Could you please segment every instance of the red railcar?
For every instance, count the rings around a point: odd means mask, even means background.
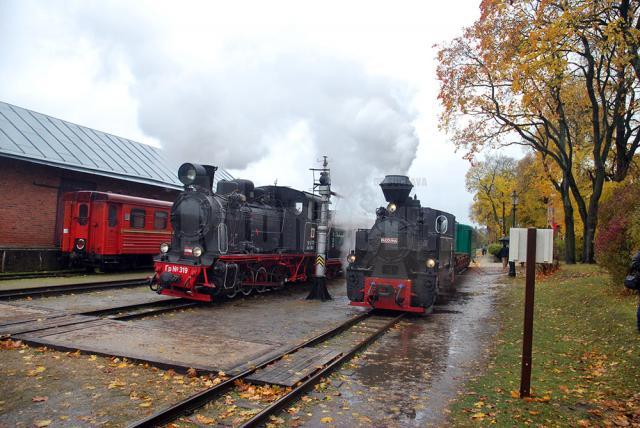
[[[64,196],[64,227],[61,240],[61,250],[68,255],[71,263],[102,268],[115,267],[124,268],[151,265],[153,256],[157,254],[160,244],[171,240],[172,230],[170,220],[171,202],[94,191],[67,192]]]

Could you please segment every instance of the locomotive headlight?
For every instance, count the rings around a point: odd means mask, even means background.
[[[160,249],[161,253],[165,254],[169,251],[169,247],[170,248],[168,243],[163,243],[160,245]]]
[[[178,173],[178,177],[181,182],[185,185],[190,185],[194,184],[199,176],[205,176],[207,175],[206,171],[204,167],[198,164],[189,163],[185,163],[180,166]]]
[[[81,238],[75,241],[75,245],[78,250],[83,250],[86,244],[86,240]]]
[[[355,263],[356,259],[356,258],[355,254],[349,254],[347,257],[347,259],[348,263],[352,264]]]
[[[434,259],[428,258],[425,262],[426,267],[430,269],[434,268],[436,265],[436,263]]]
[[[395,212],[397,208],[396,204],[392,203],[389,203],[387,207],[387,211],[391,213],[393,213]]]
[[[201,256],[203,251],[201,247],[199,247],[197,246],[193,248],[193,254],[195,257],[199,257]]]

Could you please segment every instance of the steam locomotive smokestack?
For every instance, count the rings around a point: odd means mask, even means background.
[[[330,170],[326,167],[328,166],[327,157],[324,156],[323,168],[319,170],[320,176],[318,183],[314,183],[314,187],[316,187],[321,198],[320,207],[320,220],[317,228],[316,239],[316,250],[315,269],[312,289],[307,297],[308,301],[318,299],[324,301],[333,299],[326,288],[326,256],[328,229],[328,224],[329,208],[331,193],[331,187]]]
[[[380,184],[380,186],[387,202],[398,204],[402,204],[406,201],[413,186],[413,185],[407,176],[399,175],[387,175]]]

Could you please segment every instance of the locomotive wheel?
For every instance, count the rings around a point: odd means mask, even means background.
[[[287,276],[287,271],[285,267],[276,265],[271,268],[269,272],[269,278],[271,282],[276,283],[276,285],[274,285],[274,289],[280,289],[284,287],[285,283],[284,281]]]
[[[240,291],[244,296],[248,296],[252,294],[254,289],[254,287],[250,285],[242,285],[242,282],[249,276],[253,277],[253,275],[242,274],[239,279],[240,281]]]
[[[249,285],[244,285],[240,287],[240,291],[244,296],[248,296],[252,294],[253,292],[253,287]]]
[[[226,296],[227,297],[231,299],[233,299],[238,294],[239,288],[236,283],[232,290],[227,291]]]
[[[259,293],[264,293],[268,291],[268,288],[265,286],[259,286],[261,287],[256,287],[256,291]]]
[[[255,278],[255,282],[268,282],[269,280],[269,276],[265,267],[261,267],[256,271]],[[268,288],[266,287],[259,287],[265,290],[263,292],[268,290]]]

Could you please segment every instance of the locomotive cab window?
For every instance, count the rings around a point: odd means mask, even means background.
[[[117,209],[116,205],[112,204],[109,204],[108,209],[108,226],[110,227],[114,227],[118,224],[117,217]]]
[[[168,220],[168,213],[164,211],[155,211],[154,216],[154,229],[159,230],[163,230],[167,228]]]
[[[88,222],[88,205],[83,203],[84,204],[80,204],[78,214],[78,223],[83,226],[87,224]]]
[[[143,209],[131,209],[130,224],[131,228],[138,229],[142,229],[145,227],[146,211]]]

